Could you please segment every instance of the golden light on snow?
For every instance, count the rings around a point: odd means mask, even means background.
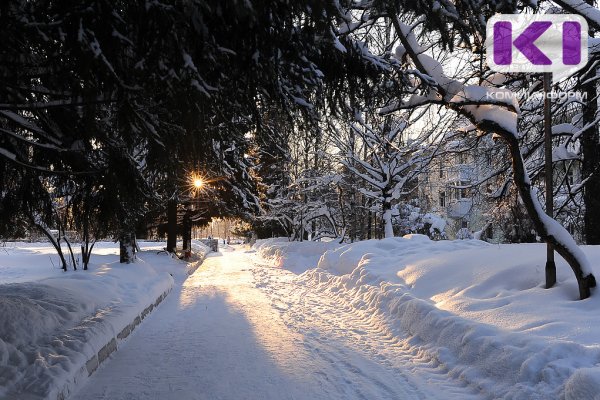
[[[208,257],[197,271],[185,280],[179,301],[179,311],[196,310],[200,312],[205,321],[210,321],[223,329],[241,332],[245,332],[245,350],[257,358],[264,357],[270,365],[307,385],[313,383],[300,367],[312,362],[311,356],[302,345],[306,340],[303,335],[287,328],[279,312],[272,312],[276,310],[281,311],[288,307],[287,300],[274,303],[256,284],[256,279],[252,270],[247,267],[251,260],[245,252],[225,250],[227,257]],[[280,275],[283,279],[290,277],[282,270]],[[227,336],[225,332],[215,334]]]

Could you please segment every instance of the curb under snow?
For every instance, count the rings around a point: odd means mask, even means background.
[[[69,365],[67,370],[73,373],[52,376],[52,370],[45,365],[41,368],[35,363],[25,372],[25,376],[16,384],[17,390],[11,391],[4,400],[64,400],[86,379],[94,373],[100,365],[114,352],[118,349],[119,344],[129,336],[133,331],[166,297],[172,289],[174,281],[171,281],[168,288],[161,293],[154,301],[146,305],[128,324],[118,324],[119,314],[127,312],[119,309],[112,310],[102,309],[93,316],[84,320],[81,324],[68,330],[54,338],[53,342],[61,344],[61,353],[54,355],[58,361]]]
[[[43,395],[25,392],[21,393],[9,394],[6,400],[66,400],[76,388],[95,372],[102,363],[108,359],[110,355],[118,350],[119,346],[134,330],[167,296],[171,291],[174,285],[172,280],[171,285],[157,297],[155,301],[146,306],[130,323],[119,329],[114,329],[119,333],[106,335],[106,330],[102,328],[103,321],[107,320],[110,315],[104,316],[102,310],[94,317],[85,321],[78,326],[68,331],[57,339],[66,338],[76,332],[95,332],[99,326],[101,332],[95,337],[86,338],[90,345],[94,350],[93,354],[86,362],[79,361],[74,369],[75,373],[59,382],[54,382],[54,389]],[[203,251],[198,251],[194,254],[198,257],[192,262],[187,263],[185,271],[186,276],[193,274],[201,265],[206,257],[207,253]],[[33,387],[36,378],[32,377],[23,381],[19,386],[25,388]],[[93,345],[98,342],[103,343],[101,347]]]

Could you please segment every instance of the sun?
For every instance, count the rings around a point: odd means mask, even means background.
[[[194,177],[193,180],[193,184],[196,189],[199,189],[203,187],[205,183],[203,179],[199,177]]]

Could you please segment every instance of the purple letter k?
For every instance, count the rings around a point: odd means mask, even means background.
[[[514,46],[530,61],[535,65],[551,65],[552,61],[542,52],[536,47],[534,43],[553,23],[546,21],[543,22],[537,21],[532,23],[514,40]]]

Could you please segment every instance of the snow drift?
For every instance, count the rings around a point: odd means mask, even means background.
[[[433,242],[421,235],[367,241],[343,245],[332,243],[291,243],[267,241],[255,245],[260,255],[274,255],[282,268],[289,262],[301,274],[296,279],[349,306],[366,317],[377,314],[382,322],[379,328],[445,367],[451,377],[458,379],[492,397],[512,399],[595,399],[600,389],[600,317],[596,311],[600,305],[599,295],[583,301],[577,301],[576,283],[568,266],[561,259],[558,263],[558,286],[550,290],[543,289],[545,246],[537,244],[517,245],[492,245],[475,240]],[[590,259],[599,259],[600,249],[587,246],[584,250]],[[305,262],[304,270],[298,267]]]

